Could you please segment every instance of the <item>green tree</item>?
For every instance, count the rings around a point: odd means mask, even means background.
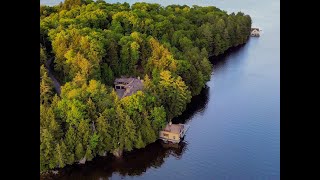
[[[86,105],[87,109],[87,114],[90,120],[91,121],[95,122],[98,116],[97,115],[97,110],[95,104],[92,100],[93,99],[89,98]]]
[[[175,117],[182,114],[181,113],[186,109],[187,102],[188,104],[191,100],[191,93],[188,89],[181,77],[179,76],[175,78],[172,77],[170,71],[162,71],[160,74],[160,79],[161,79],[158,86],[159,91],[158,93],[162,103],[160,104],[163,104],[167,114],[167,119],[170,120],[174,117]]]
[[[154,130],[151,125],[150,117],[145,111],[143,114],[142,124],[140,128],[140,131],[142,136],[145,143],[148,144],[154,142],[157,138],[156,132]]]
[[[110,151],[112,147],[112,138],[110,134],[110,126],[107,121],[106,113],[108,113],[108,111],[107,110],[100,114],[97,120],[97,124],[98,140],[99,140],[97,146],[97,150],[98,154],[102,155],[105,151]]]
[[[165,127],[166,123],[166,113],[164,107],[160,106],[162,107],[154,107],[151,112],[152,124],[153,129],[157,132]]]
[[[40,131],[40,171],[45,171],[43,170],[51,169],[55,167],[55,161],[53,152],[54,152],[55,143],[54,138],[47,129],[43,129],[41,133]]]
[[[66,157],[67,158],[66,161],[67,164],[72,164],[75,160],[75,155],[74,157],[76,147],[80,142],[76,135],[73,127],[71,126],[70,125],[66,133],[64,141],[67,148]]]
[[[82,140],[81,144],[82,142],[83,147],[85,147],[89,145],[89,143],[91,131],[89,124],[89,121],[87,120],[81,120],[78,127],[78,133],[77,133],[81,140]]]
[[[40,65],[42,65],[46,63],[47,59],[47,57],[46,52],[44,48],[40,47]]]
[[[55,153],[55,157],[56,163],[59,168],[61,168],[65,167],[66,163],[66,161],[67,157],[66,159],[67,148],[63,141],[62,142],[57,144],[56,146]]]
[[[76,6],[80,6],[82,5],[84,1],[82,0],[65,0],[62,7],[63,7],[63,9],[69,10],[74,7]]]
[[[115,123],[119,126],[113,126],[117,128],[116,132],[113,135],[113,143],[114,147],[113,149],[122,151],[125,150],[129,151],[133,149],[134,141],[135,141],[136,131],[135,126],[133,122],[130,118],[119,105],[116,108],[116,118],[117,122]]]
[[[114,74],[112,70],[108,65],[109,64],[105,63],[102,66],[102,71],[101,69],[102,77],[102,78],[106,84],[111,85],[112,85],[112,84],[114,81]]]
[[[142,132],[138,132],[137,134],[137,138],[135,144],[135,148],[140,149],[140,148],[144,148],[146,145],[146,144],[143,140],[141,133]]]
[[[53,87],[53,83],[51,79],[49,77],[47,71],[42,71],[43,75],[41,76],[40,85],[40,104],[48,104],[54,93]]]
[[[123,123],[124,123],[123,127],[123,131],[121,133],[122,138],[119,139],[123,140],[124,150],[130,151],[132,150],[134,146],[133,146],[135,139],[136,134],[135,127],[134,123],[133,122],[129,117],[130,116],[126,115]]]
[[[90,146],[88,146],[85,153],[86,160],[91,161],[93,158],[93,154],[91,149]]]
[[[82,143],[78,143],[75,150],[75,154],[76,158],[78,161],[83,158],[85,154]]]
[[[172,72],[175,72],[176,70],[177,64],[171,53],[170,54],[169,50],[162,45],[156,40],[154,38],[150,38],[149,42],[152,50],[152,56],[149,58],[148,63],[146,66],[146,69],[147,73],[151,73],[151,71],[155,68],[160,71],[164,70],[168,70]]]

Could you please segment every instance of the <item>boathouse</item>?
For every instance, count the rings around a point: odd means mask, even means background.
[[[143,89],[143,80],[142,80],[138,77],[139,78],[125,77],[122,76],[121,78],[116,78],[114,82],[115,86],[115,90],[119,97],[119,98],[123,98],[124,97],[129,96],[137,92],[138,91]]]
[[[251,33],[249,34],[253,37],[259,37],[260,35],[260,29],[258,28],[251,28]]]
[[[179,143],[182,139],[187,131],[189,127],[189,125],[181,124],[172,124],[171,122],[166,125],[166,126],[163,130],[159,132],[159,139],[163,140],[165,142]]]

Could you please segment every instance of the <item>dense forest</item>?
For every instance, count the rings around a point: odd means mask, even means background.
[[[242,13],[228,13],[212,6],[208,7],[172,5],[165,7],[158,4],[136,3],[131,6],[127,3],[110,4],[100,0],[68,0],[55,6],[40,5],[40,172],[44,172],[50,169],[59,168],[82,161],[89,161],[98,155],[103,156],[110,152],[121,157],[121,152],[142,148],[156,140],[159,131],[173,118],[181,115],[190,101],[192,96],[198,95],[205,84],[210,78],[212,71],[212,65],[208,59],[209,56],[216,56],[225,52],[228,48],[242,44],[246,42],[250,33],[251,25],[251,17]],[[114,79],[123,75],[142,78],[144,83],[144,90],[120,99],[113,88]],[[61,82],[61,94],[56,92],[49,74],[46,64],[53,57],[54,76]]]

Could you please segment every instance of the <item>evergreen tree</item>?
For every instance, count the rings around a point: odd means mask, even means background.
[[[65,163],[67,158],[66,159],[67,148],[63,141],[62,142],[57,144],[56,147],[55,152],[54,156],[55,154],[55,159],[56,163],[59,168],[62,168],[67,164]]]
[[[145,143],[148,144],[153,142],[157,139],[157,135],[159,134],[155,134],[155,132],[151,125],[151,123],[148,115],[146,114],[148,113],[143,113],[145,114],[143,120],[142,125],[140,131],[144,140]]]
[[[44,72],[43,73],[43,74],[41,78],[40,85],[40,104],[48,104],[50,100],[53,95],[53,83],[51,79],[49,77],[46,71]]]
[[[165,127],[166,123],[166,114],[165,110],[162,106],[160,107],[154,107],[151,112],[152,124],[153,130],[154,128],[155,132],[158,132],[160,130],[161,130]]]
[[[89,120],[81,120],[78,127],[78,133],[77,133],[79,137],[82,141],[83,142],[81,142],[84,147],[88,146],[89,144],[90,135],[92,131],[91,132],[90,127],[88,121]]]
[[[85,154],[84,155],[84,151],[82,143],[78,143],[76,147],[75,152],[76,160],[78,160],[78,161],[82,159],[83,158]]]
[[[100,114],[99,118],[97,120],[97,130],[99,138],[99,141],[97,145],[97,151],[100,155],[104,153],[106,151],[110,151],[112,147],[111,143],[112,141],[112,139],[110,133],[110,126],[107,122],[107,119],[105,114],[108,112],[106,110],[104,113]]]
[[[167,118],[169,121],[174,117],[181,114],[185,109],[187,104],[191,101],[191,93],[188,89],[188,88],[182,80],[180,76],[179,76],[175,78],[172,77],[170,71],[163,71],[159,74],[161,79],[158,86],[159,91],[158,93],[162,103],[160,104],[163,104],[167,114]]]
[[[42,65],[46,63],[47,59],[46,53],[44,48],[40,47],[40,65]]]
[[[137,138],[135,142],[135,146],[137,149],[144,148],[146,145],[145,141],[144,143],[140,130],[137,134]]]
[[[40,134],[40,157],[41,163],[40,161],[41,170],[51,169],[55,167],[55,161],[53,153],[55,148],[55,143],[54,138],[47,129],[43,129],[41,133]]]
[[[93,99],[89,98],[86,105],[87,109],[87,113],[90,120],[91,121],[95,122],[97,118],[97,110],[95,104],[92,100]]]
[[[91,161],[93,158],[92,150],[91,150],[90,146],[88,146],[85,153],[86,160]]]
[[[67,157],[66,163],[68,164],[72,164],[75,160],[75,153],[76,145],[80,142],[77,137],[75,133],[74,128],[71,126],[70,125],[66,133],[66,135],[64,141],[67,148],[66,153],[66,159]]]
[[[127,114],[125,117],[126,118],[122,120],[122,123],[124,123],[123,130],[121,136],[123,136],[124,142],[124,150],[131,151],[134,147],[133,142],[134,144],[136,133],[135,126],[133,122]]]

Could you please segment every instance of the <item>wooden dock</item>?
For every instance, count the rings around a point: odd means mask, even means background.
[[[182,139],[185,135],[187,131],[190,127],[190,125],[183,124],[184,127],[181,133],[180,132],[180,136]]]

